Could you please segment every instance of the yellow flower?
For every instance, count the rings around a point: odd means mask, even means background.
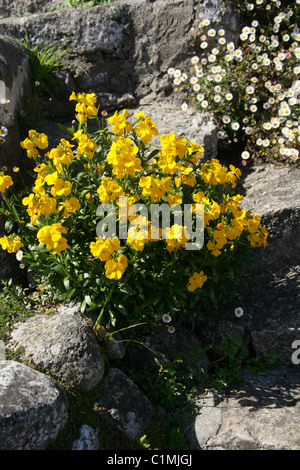
[[[107,155],[107,159],[109,163],[113,165],[113,172],[117,177],[117,178],[121,179],[127,174],[131,175],[142,170],[141,164],[141,160],[135,156],[139,150],[138,146],[133,145],[132,139],[121,136],[113,142],[110,150]]]
[[[166,240],[167,249],[170,253],[171,252],[182,247],[186,247],[186,243],[189,239],[190,237],[188,233],[187,232],[186,227],[180,226],[178,224],[174,224],[171,228],[166,228],[164,232],[164,237]]]
[[[69,100],[74,100],[78,102],[75,108],[76,113],[76,117],[80,124],[83,124],[85,121],[85,119],[94,116],[98,115],[98,110],[95,105],[97,100],[94,92],[89,94],[85,93],[80,93],[79,92],[77,96],[74,91],[70,96]]]
[[[0,173],[0,192],[3,193],[4,193],[7,188],[13,185],[13,183],[12,178],[8,175],[1,175]]]
[[[81,206],[77,198],[76,197],[72,197],[66,201],[64,205],[67,212],[74,212],[80,209]]]
[[[194,292],[197,288],[201,288],[206,281],[207,279],[207,274],[206,276],[202,270],[200,273],[195,272],[190,278],[188,284],[187,283],[187,288],[190,292]]]
[[[37,237],[40,243],[46,245],[48,250],[53,250],[57,253],[59,253],[67,248],[67,240],[61,235],[67,233],[67,231],[60,223],[56,223],[51,225],[45,226],[40,229],[37,234]]]
[[[132,124],[125,120],[128,113],[128,111],[124,109],[121,115],[116,111],[113,116],[108,118],[107,122],[112,125],[112,132],[116,134],[121,135],[125,132],[127,133],[131,131],[132,131]]]
[[[119,197],[124,195],[124,193],[123,189],[113,178],[107,177],[103,177],[101,181],[101,185],[100,186],[97,190],[97,192],[102,203],[105,203],[111,201],[109,200],[114,200]]]
[[[134,228],[136,227],[130,227],[128,231],[127,239],[128,243],[132,246],[138,251],[142,251],[146,242],[148,242],[148,229],[142,228],[139,231]]]
[[[38,152],[36,148],[37,147],[41,149],[44,149],[48,147],[48,138],[46,134],[42,133],[38,133],[38,132],[34,130],[30,130],[28,133],[28,138],[24,139],[20,144],[23,149],[26,149],[28,158],[35,158],[38,156]]]
[[[114,239],[106,238],[105,240],[98,238],[97,237],[96,242],[91,242],[90,246],[90,250],[93,256],[98,257],[102,261],[106,261],[110,259],[115,251],[119,251],[121,248],[120,244],[120,240],[116,237],[112,238]]]
[[[72,186],[72,183],[68,181],[64,181],[63,179],[59,178],[57,179],[56,179],[51,189],[51,193],[54,197],[57,196],[63,196],[61,195],[67,196],[70,194]]]
[[[143,188],[142,195],[151,197],[152,201],[156,202],[165,196],[166,192],[168,192],[171,185],[172,181],[170,177],[159,179],[152,178],[151,176],[142,176],[139,181],[139,186]]]
[[[141,111],[134,116],[139,119],[139,123],[135,126],[135,131],[144,143],[148,143],[150,142],[152,137],[157,135],[158,131],[156,127],[155,128],[155,123],[152,121],[148,115],[144,115]]]
[[[22,245],[21,240],[19,236],[15,236],[15,234],[8,236],[5,236],[1,238],[0,239],[0,244],[3,250],[7,250],[8,253],[14,253],[18,251],[21,247]]]
[[[166,199],[170,206],[180,204],[182,203],[182,199],[180,195],[180,194],[177,193],[173,195],[169,194]]]
[[[105,264],[105,274],[108,279],[119,280],[123,275],[128,265],[127,257],[124,255],[120,255],[117,260],[117,261],[113,259],[109,259]]]

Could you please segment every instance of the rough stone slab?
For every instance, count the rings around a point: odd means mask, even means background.
[[[108,371],[99,390],[99,395],[94,407],[98,408],[101,415],[126,433],[127,436],[133,439],[147,429],[153,422],[154,415],[152,406],[149,400],[138,388],[135,383],[119,369],[111,367]]]
[[[91,329],[83,317],[78,314],[71,315],[67,314],[57,314],[51,315],[39,314],[30,318],[24,322],[18,324],[12,332],[10,341],[8,347],[15,350],[22,349],[26,358],[31,360],[40,367],[48,371],[53,375],[68,383],[73,383],[77,388],[89,390],[93,388],[101,381],[104,371],[104,360],[100,351],[99,345]]]
[[[62,430],[66,422],[68,405],[66,395],[62,386],[52,378],[18,362],[8,360],[6,361],[0,361],[0,450],[42,450],[46,449],[50,442],[57,437],[58,432]]]
[[[280,368],[279,369],[269,370],[263,377],[246,370],[242,384],[229,392],[228,396],[223,395],[215,392],[211,392],[197,400],[196,404],[199,408],[198,415],[186,431],[187,438],[202,450],[300,450],[299,420],[300,406],[300,375],[298,369]]]
[[[182,111],[179,99],[174,100],[163,99],[158,102],[151,103],[150,97],[147,97],[148,104],[142,104],[137,108],[129,108],[128,116],[133,123],[136,118],[134,116],[138,111],[148,115],[155,123],[158,130],[158,135],[150,140],[153,145],[160,145],[160,139],[161,135],[173,132],[178,137],[185,138],[198,144],[204,146],[204,158],[214,158],[217,154],[217,148],[218,142],[216,126],[210,113],[202,113],[189,107],[186,111]]]

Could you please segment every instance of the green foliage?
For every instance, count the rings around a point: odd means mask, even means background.
[[[248,368],[259,374],[263,374],[266,369],[273,365],[277,356],[277,352],[274,350],[265,353],[261,356],[251,357],[248,350],[248,342],[241,339],[234,338],[231,340],[224,338],[219,345],[220,350],[224,353],[223,357],[215,362],[212,375],[214,384],[220,389],[225,389],[232,385],[240,382],[242,377],[242,373],[245,368]]]
[[[8,281],[2,281],[2,288],[0,291],[0,337],[3,341],[7,340],[12,326],[16,323],[26,319],[33,314],[32,311],[32,302],[26,295],[26,290],[19,286],[13,284],[11,279]]]
[[[40,283],[50,285],[59,292],[61,302],[80,297],[82,314],[88,310],[98,312],[95,328],[102,322],[123,327],[142,322],[151,322],[164,312],[172,314],[174,320],[190,322],[204,309],[218,307],[231,295],[230,286],[234,280],[240,280],[243,267],[253,258],[252,247],[267,246],[267,231],[253,212],[241,209],[241,196],[235,194],[234,188],[241,171],[232,165],[228,168],[215,159],[201,163],[203,147],[171,133],[161,137],[161,148],[151,145],[150,139],[159,132],[148,115],[138,114],[133,124],[126,119],[127,111],[116,113],[110,119],[111,129],[102,129],[99,120],[95,94],[73,93],[69,99],[77,101],[75,109],[78,128],[68,128],[66,138],[48,152],[48,136],[31,129],[21,145],[34,165],[32,176],[33,184],[22,191],[15,191],[11,177],[0,174],[0,191],[4,194],[0,212],[7,217],[6,229],[8,234],[0,239],[1,246],[12,254],[21,248],[24,263]],[[157,227],[151,216],[155,207],[169,211],[168,227],[159,227],[158,234],[151,232]],[[190,250],[187,244],[201,229],[205,244],[199,242]],[[87,131],[90,118],[98,120],[99,130],[92,134]],[[125,217],[126,235],[118,237]],[[199,206],[203,209],[202,216],[197,213]],[[114,216],[110,219],[105,215],[109,212]],[[183,225],[178,224],[178,213]]]
[[[64,57],[70,49],[66,48],[66,43],[61,43],[53,44],[41,43],[39,40],[33,47],[27,39],[21,41],[25,48],[28,54],[30,67],[32,75],[33,85],[41,90],[44,95],[51,97],[53,96],[52,89],[58,82],[56,74],[61,68],[67,64]]]
[[[99,5],[103,5],[112,3],[116,0],[65,0],[60,4],[51,8],[51,11],[54,11],[58,9],[70,8],[85,7],[91,7]]]

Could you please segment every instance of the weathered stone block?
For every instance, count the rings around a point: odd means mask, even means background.
[[[68,413],[68,404],[65,392],[62,386],[52,378],[18,362],[7,360],[9,361],[0,361],[0,450],[44,450],[63,428],[67,419]]]
[[[45,315],[40,314],[34,316],[23,322],[18,324],[11,334],[11,340],[7,346],[11,349],[16,350],[21,348],[25,357],[29,359],[43,369],[48,371],[54,376],[60,378],[63,382],[72,383],[78,388],[88,390],[96,386],[101,380],[104,373],[104,360],[95,336],[83,317],[79,314],[70,315],[66,314]]]

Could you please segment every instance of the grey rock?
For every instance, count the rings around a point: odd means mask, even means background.
[[[99,389],[99,394],[94,406],[99,409],[102,416],[120,429],[123,430],[128,437],[134,439],[138,435],[145,431],[153,422],[154,414],[152,406],[149,400],[139,389],[136,384],[119,369],[111,367],[104,378],[103,383]]]
[[[3,4],[3,18],[0,22],[0,33],[21,38],[27,37],[30,44],[34,45],[41,41],[53,44],[68,41],[67,46],[71,47],[68,54],[69,64],[65,68],[66,77],[81,91],[92,91],[97,93],[102,110],[132,104],[148,97],[164,97],[170,95],[172,87],[167,78],[167,69],[172,66],[180,67],[189,64],[190,58],[197,51],[197,40],[195,32],[199,22],[199,13],[202,11],[213,20],[214,26],[220,25],[231,30],[236,27],[237,18],[230,6],[225,7],[221,1],[207,0],[203,3],[195,0],[158,0],[152,3],[141,0],[118,1],[110,4],[84,8],[60,9],[49,11],[50,2],[36,0],[32,2],[13,2],[10,11],[8,1]],[[33,14],[16,18],[8,16],[15,12],[22,13],[29,10]],[[59,2],[53,2],[54,7]]]
[[[187,439],[203,450],[300,450],[299,423],[300,393],[300,377],[297,370],[282,367],[270,370],[263,376],[259,377],[251,371],[245,371],[242,384],[225,395],[212,391],[198,398],[195,403],[198,408],[198,414],[185,431]]]
[[[80,438],[73,443],[72,450],[99,450],[98,431],[99,430],[94,430],[94,429],[87,425],[83,425],[80,429]]]
[[[21,157],[20,136],[18,124],[16,117],[17,112],[20,111],[22,105],[27,94],[31,92],[30,83],[30,71],[28,57],[27,53],[24,47],[20,42],[13,38],[5,35],[0,35],[0,98],[4,98],[10,102],[5,106],[7,110],[6,117],[6,125],[8,132],[4,143],[0,145],[0,167],[6,166],[8,174],[12,175],[12,171],[13,167],[20,164]]]
[[[62,386],[53,379],[29,367],[14,361],[0,361],[0,446],[1,450],[44,450],[64,427],[68,414],[68,405],[66,395]]]
[[[57,314],[51,315],[39,314],[30,318],[24,322],[18,324],[12,332],[8,348],[16,351],[21,348],[25,357],[43,369],[48,371],[54,376],[59,378],[66,383],[72,383],[80,389],[90,390],[100,382],[104,373],[104,360],[101,354],[99,346],[95,337],[91,329],[81,315]]]
[[[182,358],[182,367],[185,368],[191,367],[199,372],[203,369],[207,370],[210,365],[209,361],[204,351],[203,351],[201,342],[189,331],[180,325],[176,325],[175,332],[170,334],[166,326],[162,326],[157,328],[145,339],[145,343],[154,353],[150,353],[150,351],[144,348],[144,352],[148,355],[148,363],[154,365],[154,354],[160,362],[170,362],[175,359],[178,355]]]
[[[158,130],[158,135],[151,139],[151,143],[155,145],[160,145],[160,139],[161,135],[173,132],[178,137],[185,138],[198,144],[204,146],[204,151],[203,155],[204,159],[216,157],[218,148],[217,128],[210,113],[201,113],[191,108],[182,112],[180,99],[170,99],[166,98],[158,101],[153,101],[149,99],[148,103],[129,109],[128,116],[132,122],[136,119],[134,117],[137,112],[142,112],[148,115],[155,123]],[[142,102],[147,100],[140,100]]]

